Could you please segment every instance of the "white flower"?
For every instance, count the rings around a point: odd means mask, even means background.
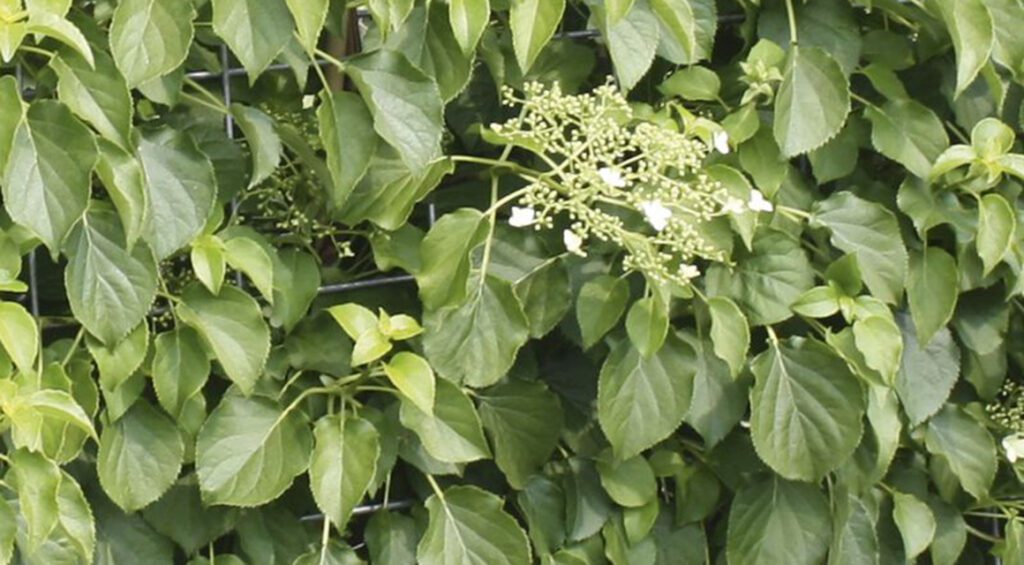
[[[302,99],[302,109],[310,109],[315,105],[316,97],[312,95],[305,95]]]
[[[1019,459],[1024,458],[1024,434],[1017,433],[1006,437],[1002,440],[1002,445],[1006,453],[1007,458],[1010,463],[1014,463]]]
[[[567,229],[563,231],[563,241],[568,251],[582,257],[586,257],[586,253],[582,249],[583,239],[572,230]]]
[[[750,195],[750,199],[747,204],[750,210],[758,212],[772,212],[774,209],[774,205],[768,200],[764,196],[759,190],[753,190]]]
[[[740,199],[729,197],[722,206],[722,211],[726,213],[735,214],[741,214],[747,211],[747,204]]]
[[[729,154],[730,152],[729,138],[727,132],[723,130],[717,131],[713,134],[713,145],[718,152],[722,154]]]
[[[655,230],[660,232],[666,228],[672,215],[672,211],[663,205],[660,201],[654,200],[650,201],[645,201],[640,203],[640,207],[647,221]]]
[[[625,179],[620,171],[607,167],[599,169],[598,173],[603,182],[614,188],[624,188],[627,184]]]
[[[679,266],[678,272],[680,277],[684,279],[689,280],[696,278],[701,275],[699,268],[694,265],[684,263]]]
[[[513,206],[511,215],[509,219],[509,224],[510,226],[519,228],[531,226],[536,222],[536,211],[530,207],[519,207]]]

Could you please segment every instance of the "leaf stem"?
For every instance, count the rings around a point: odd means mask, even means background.
[[[445,497],[443,492],[440,488],[433,476],[429,474],[425,474],[425,477],[435,494],[442,503],[447,507],[447,505],[445,502]]]
[[[61,363],[61,368],[65,368],[70,361],[81,342],[84,337],[84,327],[80,327],[68,351],[63,359]]]
[[[497,208],[495,205],[498,201],[498,194],[499,176],[493,175],[491,182],[491,205],[489,209],[489,229],[485,245],[481,264],[479,289],[482,291],[485,284],[496,227],[496,220]]]
[[[798,42],[795,12],[793,4],[793,0],[785,0],[790,34],[790,42],[792,46],[797,46]]]
[[[336,58],[330,54],[319,48],[315,50],[315,54],[333,65],[338,68],[339,71],[344,72],[347,65],[343,62]]]
[[[1002,539],[991,535],[981,531],[975,528],[969,524],[965,524],[967,531],[971,534],[981,539],[994,543],[998,543],[1003,541]]]

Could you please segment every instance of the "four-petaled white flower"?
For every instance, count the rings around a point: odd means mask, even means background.
[[[750,199],[748,202],[748,206],[750,210],[758,212],[772,212],[774,209],[774,205],[768,200],[765,197],[759,190],[753,190],[750,195]]]
[[[729,197],[722,206],[723,212],[733,214],[741,214],[747,211],[747,204],[740,199],[732,197]]]
[[[689,280],[696,278],[701,275],[699,268],[694,265],[684,263],[679,266],[678,272],[680,277],[684,279]]]
[[[563,231],[563,241],[567,250],[570,252],[585,258],[586,254],[582,249],[583,239],[574,231],[567,229]]]
[[[513,206],[511,210],[511,215],[509,219],[509,224],[510,226],[519,228],[531,226],[536,222],[536,211],[530,207],[519,207]]]
[[[714,132],[713,137],[713,145],[718,152],[722,154],[729,154],[730,152],[729,138],[727,133],[723,130]]]
[[[1024,434],[1018,433],[1005,437],[1002,441],[1002,445],[1006,453],[1007,458],[1010,463],[1014,463],[1019,459],[1024,459]]]
[[[672,211],[666,207],[659,201],[654,200],[649,201],[640,202],[640,207],[647,221],[655,230],[660,232],[666,228],[672,215]]]
[[[606,167],[599,169],[598,173],[603,182],[614,188],[622,188],[626,187],[627,183],[621,172],[616,169]]]

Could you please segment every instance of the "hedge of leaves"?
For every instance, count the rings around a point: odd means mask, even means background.
[[[1006,0],[0,0],[0,433],[0,563],[498,564],[761,564],[980,563],[998,554],[1005,564],[1024,564],[1024,229],[1020,229],[1024,154],[1016,135],[1024,128],[1024,3]]]

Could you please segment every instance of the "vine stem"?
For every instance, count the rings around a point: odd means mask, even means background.
[[[79,329],[68,351],[63,359],[61,363],[61,367],[65,368],[70,361],[81,342],[84,337],[84,327]]]
[[[793,0],[786,0],[785,4],[786,4],[790,35],[790,44],[797,47],[798,42],[797,33],[795,12],[793,4]]]
[[[491,205],[489,209],[489,229],[482,259],[480,275],[480,289],[482,290],[485,283],[491,254],[493,240],[496,228],[496,216],[498,207],[495,205],[498,201],[499,176],[493,175],[491,182]]]
[[[991,535],[981,531],[966,523],[966,528],[968,532],[977,537],[984,540],[994,543],[998,543],[1003,541],[1002,539]]]

